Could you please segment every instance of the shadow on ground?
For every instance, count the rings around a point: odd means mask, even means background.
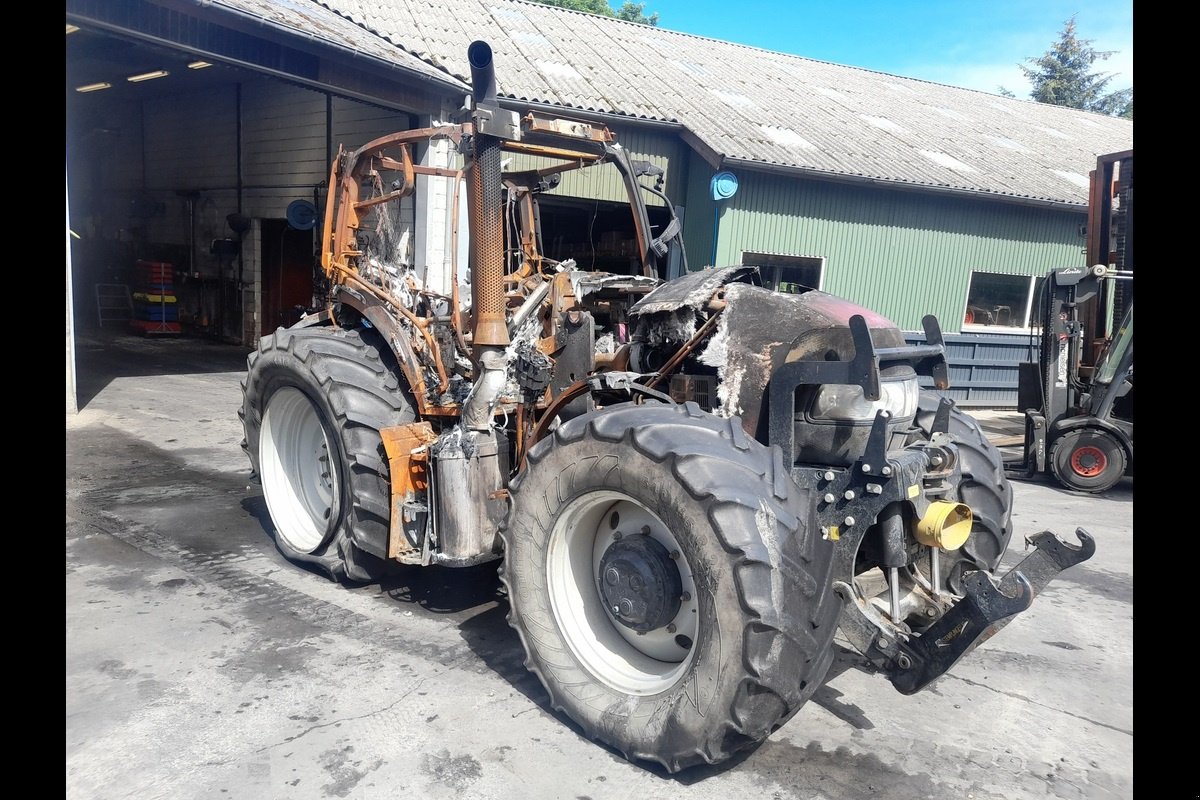
[[[239,345],[231,345],[214,340],[175,336],[148,337],[128,332],[122,328],[89,328],[76,330],[75,351],[77,404],[81,410],[90,402],[115,378],[245,371],[249,348]]]

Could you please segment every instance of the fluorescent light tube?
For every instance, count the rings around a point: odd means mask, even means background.
[[[157,71],[148,72],[127,77],[127,80],[131,82],[140,82],[167,76],[169,72],[165,70],[155,70]]]

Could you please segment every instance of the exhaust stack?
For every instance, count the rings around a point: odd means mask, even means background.
[[[472,97],[476,107],[482,105],[497,106],[497,86],[491,48],[486,42],[477,40],[468,47],[468,59],[471,71]]]
[[[506,347],[510,342],[505,318],[502,193],[501,170],[501,138],[480,132],[491,111],[499,111],[497,104],[497,88],[491,48],[485,41],[474,41],[468,49],[472,80],[473,118],[475,122],[475,133],[472,144],[472,162],[468,176],[468,213],[471,228],[470,265],[473,298],[472,347],[476,360],[480,360],[481,348]]]

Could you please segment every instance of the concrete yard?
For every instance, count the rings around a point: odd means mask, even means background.
[[[842,652],[817,696],[760,748],[719,767],[701,767],[675,776],[623,760],[550,710],[542,685],[524,669],[521,642],[505,621],[507,602],[493,565],[461,570],[405,568],[381,583],[343,586],[284,560],[275,548],[261,493],[250,486],[238,415],[245,349],[184,339],[150,340],[81,331],[78,342],[80,413],[66,419],[66,795],[74,800],[229,798],[640,798],[767,798],[987,800],[1030,798],[1128,798],[1133,796],[1132,480],[1098,498],[1069,494],[1047,481],[1014,483],[1016,532],[1006,565],[1020,560],[1023,536],[1048,528],[1069,540],[1080,525],[1097,539],[1097,556],[1061,576],[1016,620],[923,693],[907,698]],[[991,430],[1011,433],[1013,415],[980,414]]]

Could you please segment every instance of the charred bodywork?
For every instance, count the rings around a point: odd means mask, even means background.
[[[834,617],[848,640],[907,693],[925,686],[1023,609],[1054,574],[1092,555],[1093,541],[1081,530],[1078,548],[1044,532],[1030,538],[1035,552],[1001,580],[991,577],[1011,533],[1008,492],[998,471],[994,508],[973,515],[967,485],[987,484],[986,445],[959,410],[918,389],[919,375],[948,387],[943,341],[935,318],[925,318],[926,344],[909,346],[895,324],[877,314],[816,290],[787,295],[763,287],[754,268],[734,267],[687,272],[674,213],[657,232],[651,224],[643,193],[662,196],[663,170],[631,158],[603,125],[508,110],[497,103],[490,48],[477,42],[469,53],[476,90],[461,123],[385,136],[335,159],[324,222],[322,264],[330,283],[325,309],[296,326],[352,330],[365,342],[382,341],[386,354],[363,356],[364,370],[394,369],[398,386],[387,425],[345,412],[341,425],[378,431],[378,456],[356,451],[342,472],[387,478],[386,543],[349,527],[340,550],[408,564],[462,566],[505,556],[516,620],[538,611],[529,586],[546,586],[549,617],[521,634],[553,699],[589,731],[635,757],[657,758],[671,769],[717,759],[766,736],[811,695],[829,663]],[[544,254],[538,201],[568,170],[616,168],[627,189],[637,259],[627,274],[585,271]],[[745,620],[746,665],[776,652],[749,680],[780,701],[754,704],[742,684],[729,685],[729,723],[685,718],[673,699],[708,668],[715,687],[725,680],[706,626],[737,611],[705,597],[705,564],[732,550],[748,560],[730,580],[758,580],[748,564],[781,571],[760,588],[741,586],[748,598],[791,587]],[[650,721],[671,718],[675,733],[645,745],[607,717],[593,721],[553,679],[555,659],[538,668],[539,629],[562,628],[562,643],[600,690],[630,699],[668,697],[645,713]],[[441,273],[413,264],[397,210],[421,179],[447,182],[449,241],[457,244],[461,184],[470,222],[469,285],[461,285],[455,244]],[[657,486],[611,482],[627,452],[670,480],[698,468],[675,511]],[[704,537],[665,521],[689,516],[688,499],[736,504],[752,531],[716,507],[707,516],[725,547],[706,556]],[[441,142],[460,155],[460,167],[418,165],[413,148]],[[774,685],[792,635],[813,672]],[[583,465],[546,478],[557,451],[578,453],[596,486],[579,490]],[[719,487],[726,467],[729,481],[762,482],[762,499]],[[794,602],[809,610],[810,623],[766,622]],[[305,494],[304,509],[328,496],[336,518],[337,483]],[[507,153],[539,158],[537,168],[505,173]],[[757,648],[766,629],[784,631],[785,643]],[[256,403],[248,389],[246,419],[268,416]],[[662,281],[670,259],[683,265],[683,277]],[[523,531],[535,529],[546,539],[528,552]],[[571,625],[600,626],[582,639],[570,632]],[[320,543],[299,560],[327,559]],[[258,434],[246,425],[252,463]],[[986,534],[995,541],[990,550],[971,545]],[[358,440],[343,436],[340,451],[353,451]],[[327,427],[322,452],[336,451]],[[664,431],[677,431],[679,442],[663,443]],[[648,426],[630,411],[641,404]]]

